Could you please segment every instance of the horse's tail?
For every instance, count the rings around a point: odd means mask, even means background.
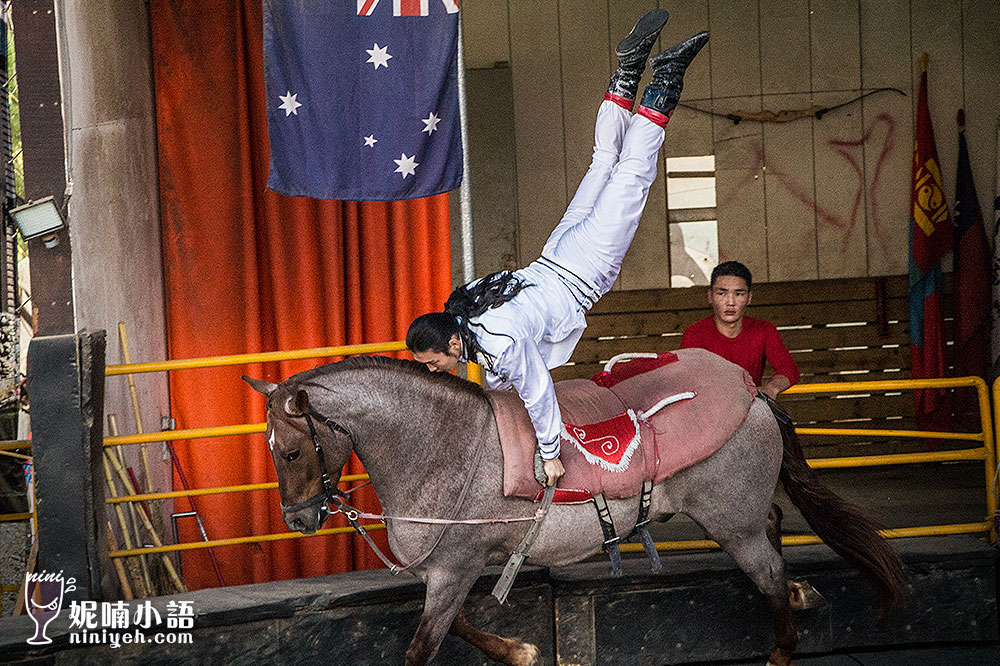
[[[899,600],[905,582],[902,562],[898,554],[878,532],[878,526],[865,515],[860,507],[843,499],[823,484],[807,462],[790,417],[769,399],[769,405],[779,425],[783,443],[783,454],[780,478],[787,494],[809,525],[826,544],[864,575],[873,587],[883,618],[891,606]]]

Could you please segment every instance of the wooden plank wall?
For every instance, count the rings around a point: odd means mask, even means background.
[[[477,211],[476,228],[487,236],[484,250],[477,249],[476,274],[533,261],[589,163],[594,116],[614,63],[613,48],[642,12],[661,4],[673,15],[660,40],[663,48],[705,27],[713,38],[687,75],[683,103],[720,112],[792,109],[837,104],[879,87],[897,87],[908,94],[880,93],[823,118],[783,124],[734,123],[683,108],[677,111],[669,126],[662,156],[716,154],[720,256],[746,262],[758,283],[903,274],[907,269],[907,229],[914,104],[921,52],[930,53],[930,102],[946,190],[953,191],[957,145],[955,111],[964,103],[973,167],[983,210],[991,210],[995,178],[996,122],[1000,107],[1000,49],[995,48],[1000,21],[996,0],[647,0],[466,0],[462,6],[467,68],[492,69],[498,61],[509,66],[509,88],[486,76],[469,84],[470,107],[512,114],[481,119],[501,126],[485,139],[472,133],[472,196],[489,200],[485,211]],[[646,211],[616,288],[626,290],[669,287],[665,183],[660,175],[652,188]],[[501,177],[495,169],[477,174],[477,146],[481,156],[506,170]],[[508,184],[509,197],[497,197],[496,178]],[[495,98],[504,95],[509,112]]]
[[[906,276],[873,278],[825,279],[808,282],[755,284],[748,315],[773,321],[799,366],[803,383],[903,379],[910,377],[908,306]],[[589,325],[570,362],[552,372],[555,379],[588,378],[599,372],[613,355],[628,352],[659,352],[678,349],[684,327],[711,314],[705,288],[614,292],[604,297],[587,317]],[[780,401],[799,426],[901,429],[914,429],[912,392],[856,391],[838,394],[780,396]],[[872,453],[871,438],[809,437],[804,442],[807,447],[824,449],[811,455],[851,454],[862,443]],[[923,440],[880,440],[874,443],[877,450],[892,452],[925,450]],[[950,284],[947,280],[944,289],[944,308],[950,308]],[[944,333],[950,340],[950,320]],[[767,367],[765,381],[773,371]]]

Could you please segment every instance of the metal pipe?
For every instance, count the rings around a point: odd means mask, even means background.
[[[985,433],[959,433],[911,430],[869,429],[837,428],[815,428],[803,427],[796,428],[795,432],[801,435],[849,435],[881,437],[896,437],[926,439],[939,439],[973,441],[985,441]]]
[[[460,120],[460,128],[463,162],[463,174],[462,183],[459,190],[460,195],[461,231],[463,270],[463,282],[469,282],[475,279],[474,250],[471,199],[471,178],[469,154],[466,84],[464,58],[463,19],[464,12],[459,12],[458,23],[457,68],[457,74]]]
[[[931,536],[984,533],[990,531],[991,525],[989,521],[979,523],[971,523],[881,530],[880,534],[886,538],[905,538],[921,536]],[[684,541],[656,542],[657,551],[676,551],[700,549],[718,549],[719,545],[714,540],[688,540]],[[781,540],[783,546],[796,546],[818,544],[823,542],[817,536],[809,535],[783,536]],[[621,544],[620,549],[622,553],[643,552],[643,544]]]
[[[277,489],[277,482],[265,482],[267,483],[249,484],[176,491],[130,495],[106,499],[106,504],[112,504],[124,502],[133,502],[215,494],[219,494],[248,491]],[[339,480],[340,483],[369,479],[367,474],[343,475]]]
[[[252,364],[269,362],[345,356],[398,351],[406,351],[405,342],[401,341],[295,350],[173,360],[167,361],[105,366],[106,376],[189,369]]]
[[[273,541],[350,533],[354,532],[354,527],[342,527],[319,530],[310,536],[296,532],[291,532],[227,539],[216,540],[208,542],[198,542],[146,548],[139,551],[116,551],[108,554],[112,557],[126,557],[140,552],[151,553],[164,553],[177,551],[192,550],[221,546],[268,542]],[[385,525],[380,523],[362,525],[366,530],[370,531],[374,530],[385,529]]]

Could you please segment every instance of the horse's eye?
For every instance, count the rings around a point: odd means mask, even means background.
[[[296,450],[288,453],[284,455],[285,460],[290,463],[298,459],[300,455],[300,451]]]

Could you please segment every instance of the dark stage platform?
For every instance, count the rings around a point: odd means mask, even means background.
[[[537,643],[546,665],[651,666],[665,664],[762,664],[771,644],[771,620],[760,594],[723,552],[666,555],[664,574],[649,575],[644,559],[628,559],[624,578],[611,580],[606,562],[596,561],[553,570],[531,569],[523,572],[505,608],[488,595],[497,573],[484,576],[466,607],[471,620],[486,629]],[[399,664],[419,618],[423,587],[407,577],[393,578],[385,570],[195,592],[152,600],[165,617],[171,601],[191,601],[196,615],[189,645],[70,645],[70,616],[65,608],[48,629],[54,645],[35,648],[25,642],[35,629],[28,617],[0,621],[0,662],[27,664],[145,664],[159,666],[178,664]],[[935,537],[894,541],[911,572],[908,603],[881,625],[870,612],[872,596],[866,584],[824,545],[785,549],[792,578],[806,578],[829,600],[827,606],[797,614],[801,636],[798,666],[937,664],[998,664],[996,549],[972,537]],[[435,664],[492,664],[456,638],[448,637]]]

